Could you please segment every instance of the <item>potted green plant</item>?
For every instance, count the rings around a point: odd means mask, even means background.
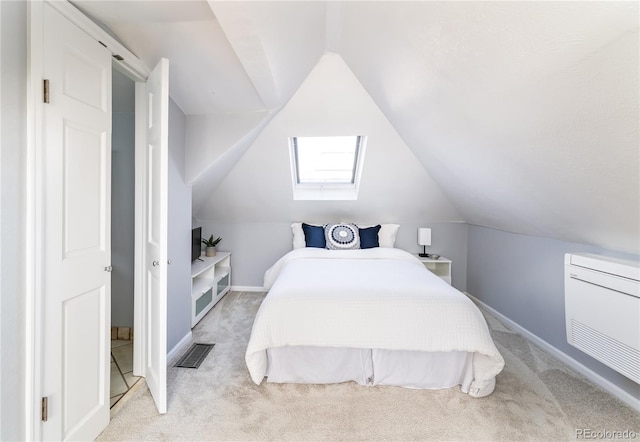
[[[208,257],[212,257],[216,255],[216,245],[221,241],[221,237],[217,237],[215,240],[212,234],[208,239],[202,239],[203,244],[204,243],[206,247],[206,251],[205,255]]]

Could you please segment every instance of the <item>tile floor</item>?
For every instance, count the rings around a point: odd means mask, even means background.
[[[111,391],[110,398],[111,408],[124,396],[124,394],[141,378],[133,375],[133,340],[111,340]]]

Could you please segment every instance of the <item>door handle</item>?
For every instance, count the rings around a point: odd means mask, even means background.
[[[111,265],[107,266],[104,269],[105,272],[112,272],[113,269]]]
[[[159,261],[154,260],[152,263],[153,266],[155,267],[159,265]]]

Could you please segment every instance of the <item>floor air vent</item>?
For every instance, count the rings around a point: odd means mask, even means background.
[[[197,369],[204,360],[215,344],[193,344],[192,346],[180,360],[176,363],[175,367],[191,368],[195,368]]]

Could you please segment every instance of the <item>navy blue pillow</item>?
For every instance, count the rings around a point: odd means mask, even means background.
[[[323,226],[315,226],[302,223],[302,227],[305,237],[305,241],[306,247],[326,248],[326,242],[324,228]]]
[[[366,228],[359,228],[360,244],[360,248],[363,249],[374,248],[379,247],[379,243],[378,234],[381,228],[381,225],[375,225],[377,226]]]

